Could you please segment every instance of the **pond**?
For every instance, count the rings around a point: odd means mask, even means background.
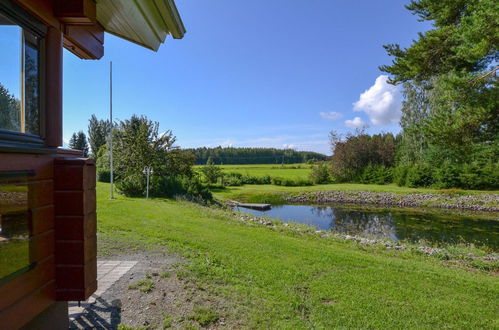
[[[395,241],[404,240],[414,242],[424,240],[434,243],[442,242],[453,243],[474,243],[478,245],[487,245],[495,250],[499,250],[499,221],[497,216],[491,215],[486,216],[476,215],[462,216],[443,211],[432,213],[411,209],[390,209],[329,205],[325,206],[299,205],[280,205],[266,211],[260,211],[238,207],[234,209],[244,212],[251,213],[257,216],[265,216],[287,222],[295,222],[313,226],[318,229],[335,231],[340,233],[370,237],[387,238]]]

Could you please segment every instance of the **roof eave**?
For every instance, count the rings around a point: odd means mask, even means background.
[[[173,38],[177,39],[181,39],[185,36],[186,31],[185,27],[179,13],[175,3],[173,0],[167,0],[168,4],[168,6],[170,9],[169,13],[171,16],[173,23],[174,21],[174,25],[171,30],[171,34]]]
[[[162,43],[164,43],[169,34],[175,39],[179,39],[183,38],[186,31],[176,6],[173,0],[125,0],[128,2],[120,2],[124,0],[97,0],[97,18],[100,24],[104,27],[105,31],[109,33],[154,51],[158,50]]]

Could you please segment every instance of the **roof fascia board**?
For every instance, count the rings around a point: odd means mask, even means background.
[[[171,34],[173,38],[178,39],[182,39],[186,32],[185,28],[181,19],[174,1],[170,0],[153,0],[160,13],[163,20]]]

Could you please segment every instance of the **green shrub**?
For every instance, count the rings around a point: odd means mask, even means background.
[[[201,182],[198,178],[194,176],[195,177],[181,177],[181,186],[185,196],[190,197],[197,199],[201,199],[204,201],[209,201],[213,199],[212,194],[208,187]],[[182,195],[181,193],[175,195]]]
[[[409,168],[407,174],[406,185],[410,187],[427,187],[431,186],[434,182],[432,170],[428,165],[419,164]]]
[[[110,181],[110,169],[109,164],[110,166],[108,154],[107,145],[102,145],[96,154],[96,162],[97,180],[100,182],[104,182],[109,183]]]
[[[360,183],[371,184],[384,184],[391,183],[393,180],[392,169],[386,167],[382,165],[368,165],[364,170],[360,178]]]
[[[222,182],[223,186],[239,186],[243,185],[242,174],[235,172],[230,172],[228,173],[224,173],[222,177]]]
[[[309,179],[315,184],[322,184],[329,183],[331,180],[330,169],[328,163],[324,162],[319,162],[311,166],[311,171],[309,175]]]
[[[444,161],[441,166],[437,168],[434,172],[434,186],[438,188],[452,188],[461,187],[461,182],[460,178],[461,172],[461,168],[458,166],[448,161]]]
[[[181,176],[179,177],[167,177],[153,178],[151,190],[153,196],[160,197],[166,197],[171,198],[179,196],[190,198],[199,198],[205,200],[212,200],[212,195],[208,187],[200,181],[198,177],[194,176],[193,177]]]
[[[383,166],[379,166],[378,171],[377,183],[380,184],[385,184],[392,183],[393,181],[393,170],[394,169]]]
[[[244,184],[257,184],[255,185],[264,184],[271,184],[272,178],[268,175],[261,177],[246,175],[236,172],[230,172],[225,174],[224,173],[223,182],[225,186],[240,186]]]
[[[309,180],[305,179],[298,178],[292,179],[276,177],[275,177],[271,179],[272,183],[272,184],[280,186],[312,186],[313,182]]]
[[[200,199],[207,201],[212,200],[212,195],[208,187],[200,181],[198,177],[194,176],[190,177],[186,176],[166,177],[152,176],[151,178],[149,192],[150,196],[171,198],[181,196],[189,198]],[[119,192],[124,195],[130,197],[144,197],[146,190],[146,181],[144,176],[130,176],[117,182],[116,186]]]
[[[332,181],[336,183],[358,182],[360,181],[360,176],[361,172],[351,169],[343,169],[340,171],[334,171],[333,169],[332,177]]]
[[[128,197],[141,197],[145,195],[146,184],[145,183],[145,178],[141,175],[131,175],[121,179],[116,183],[116,187],[119,192],[124,195]]]
[[[281,186],[284,179],[280,177],[272,177],[271,182],[274,186],[275,185]]]
[[[224,178],[231,177],[233,177],[241,180],[243,178],[243,174],[236,172],[229,172],[224,174]]]
[[[247,175],[243,175],[242,178],[243,185],[244,184],[271,184],[272,177],[271,179],[271,177],[267,175],[262,177],[252,176]]]
[[[399,186],[407,186],[407,177],[409,169],[409,167],[405,166],[397,166],[393,171],[393,181]]]
[[[185,194],[185,191],[180,178],[174,177],[166,177],[152,176],[150,184],[150,195],[156,197],[161,197],[172,198],[176,196],[176,195]]]
[[[201,172],[203,173],[205,178],[208,183],[217,183],[218,179],[222,177],[223,173],[222,174],[222,169],[218,166],[214,164],[213,159],[209,158],[206,164],[201,168]]]
[[[97,179],[99,182],[103,182],[108,183],[110,182],[110,171],[108,170],[98,170],[97,173]]]
[[[499,164],[490,162],[486,163],[478,162],[473,162],[468,164],[464,164],[459,178],[461,182],[462,187],[468,189],[494,189],[499,188]]]
[[[471,189],[477,189],[480,184],[481,170],[481,168],[476,164],[472,163],[470,164],[466,164],[463,166],[463,170],[460,176],[460,180],[461,184],[464,188]]]
[[[444,161],[438,166],[433,167],[426,164],[419,164],[412,167],[398,166],[394,171],[394,181],[398,186],[421,187],[427,187],[431,186],[444,189],[453,188],[476,189],[495,189],[499,188],[499,164],[491,162],[477,161],[460,165],[449,161]]]
[[[243,183],[242,179],[234,176],[224,176],[223,179],[223,185],[226,186],[239,186],[243,185]]]

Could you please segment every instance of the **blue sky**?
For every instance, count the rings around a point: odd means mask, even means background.
[[[177,6],[188,32],[182,40],[168,39],[156,53],[110,35],[105,36],[105,56],[99,61],[84,61],[66,51],[64,57],[64,137],[67,141],[75,130],[86,130],[89,116],[94,113],[101,118],[108,117],[108,61],[113,60],[114,78],[114,113],[116,118],[125,119],[134,114],[143,114],[160,123],[161,130],[172,129],[181,148],[214,145],[287,147],[329,153],[328,134],[331,129],[346,132],[367,125],[369,132],[398,131],[400,93],[398,89],[386,83],[377,66],[391,62],[381,45],[394,42],[407,46],[427,25],[418,22],[398,1],[266,0],[239,1],[229,0],[202,1],[196,0],[176,0]]]

